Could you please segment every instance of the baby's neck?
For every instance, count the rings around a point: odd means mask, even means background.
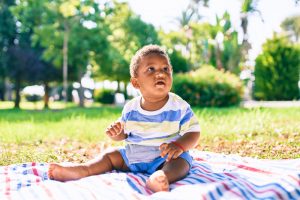
[[[147,111],[155,111],[161,109],[167,102],[169,98],[169,95],[166,95],[166,96],[160,99],[155,98],[155,99],[148,98],[142,97],[141,100],[141,108]]]

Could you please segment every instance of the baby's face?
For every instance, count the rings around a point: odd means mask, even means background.
[[[136,84],[132,84],[142,93],[143,97],[154,98],[161,98],[167,95],[171,89],[172,85],[172,68],[166,57],[159,55],[154,54],[150,54],[142,58],[139,65],[137,72],[137,77],[133,78]]]

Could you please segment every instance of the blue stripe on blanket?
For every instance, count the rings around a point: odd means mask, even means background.
[[[169,195],[167,199],[173,199],[178,198],[178,195],[186,196],[197,199],[241,199],[300,199],[300,159],[276,161],[259,160],[234,156],[234,157],[206,152],[197,152],[192,156],[197,159],[194,162],[190,172],[185,178],[175,183],[170,185],[171,192],[164,195]],[[24,163],[22,164],[7,166],[0,166],[0,199],[28,199],[32,200],[43,199],[50,199],[62,197],[68,199],[79,197],[85,198],[94,197],[103,197],[107,198],[112,197],[121,196],[125,199],[144,199],[146,196],[151,198],[153,194],[150,190],[145,187],[145,182],[149,176],[141,173],[135,174],[118,172],[108,173],[97,176],[93,179],[89,177],[81,180],[75,181],[71,184],[52,181],[48,181],[47,172],[48,164],[44,163]],[[156,199],[163,198],[163,195],[158,194],[154,194]],[[178,190],[182,186],[188,186],[183,190]],[[106,187],[106,189],[97,186],[99,184]],[[187,189],[188,192],[183,192]]]
[[[142,194],[142,193],[138,188],[134,182],[129,178],[127,178],[127,181],[132,188],[138,192]]]

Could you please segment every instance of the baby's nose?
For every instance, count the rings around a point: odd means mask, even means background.
[[[162,70],[157,70],[156,76],[157,75],[159,77],[166,75],[164,74],[166,73]]]
[[[160,79],[164,78],[164,74],[162,73],[157,73],[156,75],[156,79]]]

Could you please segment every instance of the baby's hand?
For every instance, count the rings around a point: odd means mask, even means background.
[[[118,122],[113,123],[113,124],[108,127],[107,126],[106,133],[107,135],[111,137],[115,137],[119,135],[123,132],[123,125],[122,123],[118,121]]]
[[[160,156],[162,157],[166,157],[164,156],[168,155],[166,159],[167,162],[171,160],[171,159],[175,159],[179,157],[184,151],[179,147],[172,143],[165,143],[161,144],[159,148],[161,152]]]

